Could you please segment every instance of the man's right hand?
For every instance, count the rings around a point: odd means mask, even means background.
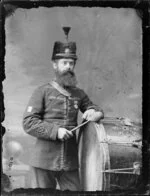
[[[73,133],[70,131],[64,128],[60,128],[59,127],[58,132],[57,138],[61,140],[62,141],[64,141],[72,137],[73,137]]]

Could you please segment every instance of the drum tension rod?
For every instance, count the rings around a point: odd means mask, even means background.
[[[131,142],[112,142],[108,140],[105,140],[100,142],[101,143],[106,143],[112,145],[110,144],[120,145],[124,146],[131,147],[141,148],[142,146],[142,144],[138,142],[133,142],[135,141]]]
[[[139,175],[140,173],[140,167],[141,169],[140,164],[139,166],[135,167],[137,166],[133,166],[132,168],[126,168],[112,169],[103,170],[102,172],[105,173],[116,173],[120,174],[118,173],[123,174],[135,174]],[[128,170],[132,170],[132,172],[130,171],[126,171]]]

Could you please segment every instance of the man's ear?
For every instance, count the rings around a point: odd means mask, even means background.
[[[57,68],[57,64],[55,60],[53,60],[52,63],[53,68],[56,69]]]

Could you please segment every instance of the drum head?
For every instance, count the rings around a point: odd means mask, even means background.
[[[102,124],[98,124],[93,122],[90,122],[84,126],[80,129],[79,136],[79,156],[80,174],[81,184],[83,188],[84,191],[94,191],[109,190],[109,175],[110,174],[106,175],[102,172],[107,168],[109,168],[110,164],[108,146],[106,143],[100,143],[100,141],[104,139],[106,137],[106,133],[104,128]]]

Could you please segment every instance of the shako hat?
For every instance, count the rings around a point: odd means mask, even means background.
[[[66,41],[65,43],[58,41],[55,42],[54,45],[53,49],[52,60],[64,58],[70,58],[75,60],[77,59],[76,50],[76,43],[74,42],[68,42],[68,35],[71,28],[69,27],[63,27],[64,32],[66,36]]]

